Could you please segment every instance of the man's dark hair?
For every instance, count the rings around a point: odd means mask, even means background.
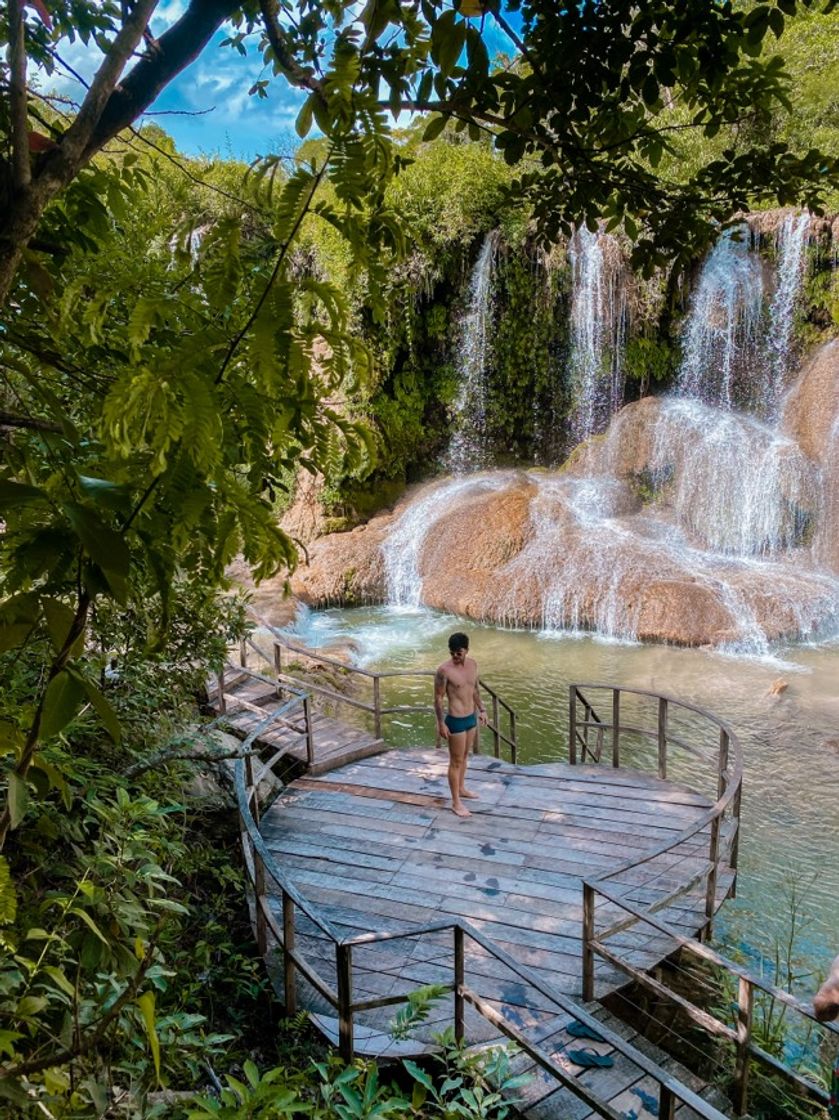
[[[448,643],[450,654],[460,650],[468,650],[469,646],[469,638],[465,633],[457,632],[450,636]]]

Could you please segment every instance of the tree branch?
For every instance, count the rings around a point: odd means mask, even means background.
[[[10,78],[10,98],[12,145],[12,165],[13,185],[16,192],[27,187],[31,179],[31,170],[28,137],[27,94],[27,64],[25,40],[25,23],[23,7],[23,0],[8,0],[9,42],[8,54]]]
[[[137,0],[116,36],[94,77],[73,123],[60,142],[61,159],[75,169],[89,154],[90,141],[100,124],[104,112],[115,96],[124,69],[140,42],[157,5],[157,0]]]
[[[60,425],[47,421],[31,417],[27,417],[19,416],[0,410],[0,428],[11,428],[16,429],[20,428],[59,433],[63,430]]]
[[[172,79],[197,58],[220,26],[237,8],[236,0],[192,0],[184,15],[156,41],[155,46],[140,59],[110,96],[87,143],[84,158],[89,159],[102,145],[135,120],[156,98]]]
[[[276,59],[289,81],[293,84],[318,94],[320,99],[325,103],[321,82],[297,62],[286,36],[277,19],[278,6],[276,0],[259,0],[259,6],[263,19],[265,32]]]
[[[39,1058],[0,1068],[0,1079],[27,1076],[55,1066],[61,1066],[83,1055],[96,1047],[101,1040],[107,1028],[136,994],[153,959],[156,942],[151,940],[135,975],[129,982],[121,994],[99,1021],[93,1031],[79,1040],[72,1046]]]

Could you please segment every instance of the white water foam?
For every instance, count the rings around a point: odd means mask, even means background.
[[[464,494],[505,488],[511,476],[508,472],[495,472],[488,475],[473,475],[444,480],[426,487],[407,507],[382,545],[388,600],[391,605],[402,607],[417,608],[422,604],[422,578],[420,572],[420,557],[423,544],[428,533],[436,522]]]
[[[468,305],[462,321],[458,351],[460,386],[454,407],[453,434],[444,457],[444,467],[449,473],[462,474],[487,467],[486,418],[487,368],[491,352],[490,336],[493,316],[493,279],[499,236],[497,230],[486,235],[470,280]]]

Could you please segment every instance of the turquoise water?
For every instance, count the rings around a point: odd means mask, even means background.
[[[819,646],[790,646],[765,659],[732,658],[713,651],[610,642],[587,636],[516,631],[470,623],[431,611],[377,607],[301,613],[295,630],[298,639],[325,652],[350,649],[354,664],[379,670],[432,670],[447,656],[446,639],[453,630],[467,630],[482,677],[517,710],[520,763],[567,759],[568,684],[597,681],[664,693],[708,709],[727,721],[740,740],[744,757],[744,783],[738,899],[727,903],[717,934],[760,965],[762,954],[772,959],[776,944],[788,938],[794,909],[796,950],[808,968],[819,970],[839,951],[839,643]],[[384,730],[388,743],[427,746],[433,743],[433,720],[429,712],[388,717]],[[384,704],[431,704],[431,679],[396,680],[384,688]],[[707,788],[696,763],[682,759],[673,777]],[[781,679],[787,686],[778,696],[769,691]],[[686,720],[685,732],[697,732],[696,721]],[[799,988],[808,995],[812,984],[804,977]],[[655,721],[651,708],[644,723]]]

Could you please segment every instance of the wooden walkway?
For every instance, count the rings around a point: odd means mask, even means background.
[[[558,764],[520,768],[482,755],[469,760],[469,785],[477,795],[471,818],[457,818],[448,807],[445,752],[399,750],[347,765],[323,778],[308,776],[290,783],[262,818],[260,831],[277,864],[342,937],[399,930],[454,916],[462,917],[558,991],[580,998],[582,946],[581,876],[600,874],[680,833],[701,816],[711,803],[692,791],[634,771]],[[378,997],[451,980],[453,966],[450,933],[389,941],[353,951],[353,999]],[[485,953],[473,952],[467,982],[509,1022],[534,1030],[557,1029],[556,1008]],[[689,879],[707,858],[707,839],[700,832],[690,854],[681,849],[675,866],[641,866],[613,886],[624,898],[647,906]],[[646,936],[636,930],[618,936],[623,958],[645,971],[673,951],[672,941],[650,929]],[[394,1052],[387,1038],[393,1007],[358,1016],[355,1048],[380,1053]],[[296,928],[296,949],[334,974],[334,944],[301,915]],[[680,933],[692,937],[705,925],[704,896],[687,896],[658,914]],[[595,968],[598,997],[625,984],[627,977],[603,961]],[[315,993],[301,994],[301,1004],[318,1013],[322,1025],[335,1035],[338,1025]],[[419,1035],[426,1038],[452,1018],[447,1004]],[[494,1035],[488,1023],[475,1013],[468,1037]],[[718,901],[725,895],[729,883],[720,879]]]
[[[313,775],[322,774],[350,762],[380,753],[384,748],[383,740],[359,728],[318,711],[311,711],[308,728],[303,709],[288,719],[270,726],[259,732],[255,742],[258,747],[270,747]],[[259,674],[241,670],[225,683],[223,694],[227,728],[243,741],[270,712],[280,707],[287,694],[277,683]],[[208,690],[210,702],[217,712],[221,711],[218,686],[213,682]],[[309,749],[313,760],[309,763]]]

